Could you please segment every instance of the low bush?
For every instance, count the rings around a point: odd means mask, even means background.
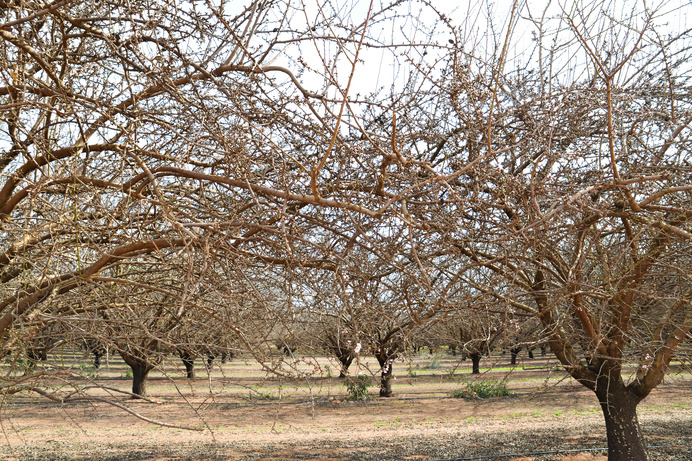
[[[452,397],[457,398],[473,399],[474,398],[486,398],[500,396],[507,396],[511,395],[505,381],[501,381],[489,379],[482,379],[484,380],[472,381],[466,381],[464,389],[459,389],[452,392]]]
[[[361,374],[356,377],[348,377],[345,382],[346,387],[348,396],[347,397],[348,400],[366,400],[368,396],[368,391],[367,389],[370,384],[370,379],[367,375]]]

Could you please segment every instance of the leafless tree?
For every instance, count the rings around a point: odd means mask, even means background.
[[[688,264],[690,249],[690,157],[689,32],[678,30],[663,34],[659,20],[668,5],[654,11],[633,1],[625,10],[614,2],[605,4],[576,3],[563,10],[547,10],[533,17],[536,47],[505,64],[505,46],[498,47],[498,61],[478,60],[459,51],[449,65],[455,67],[447,86],[451,109],[444,115],[458,124],[436,157],[450,187],[443,209],[456,223],[466,222],[470,225],[447,227],[454,252],[488,270],[482,279],[467,270],[462,276],[467,284],[505,304],[507,312],[522,312],[540,320],[553,353],[577,381],[595,392],[604,413],[611,460],[647,459],[636,415],[636,406],[660,383],[676,351],[689,337],[692,321],[689,312]],[[538,66],[516,66],[526,55],[537,59]],[[512,42],[510,33],[499,44]],[[600,16],[600,7],[613,14]]]
[[[2,139],[0,203],[2,226],[0,333],[4,343],[19,325],[67,314],[59,299],[78,289],[85,292],[114,283],[128,289],[148,282],[120,268],[129,260],[161,264],[185,272],[190,258],[179,258],[178,251],[221,254],[248,267],[301,265],[314,268],[333,264],[322,241],[332,230],[349,226],[349,213],[375,219],[396,211],[394,195],[376,184],[383,156],[393,161],[390,128],[373,134],[357,117],[361,110],[392,113],[380,104],[386,97],[348,96],[348,89],[362,49],[383,50],[396,60],[396,48],[372,38],[369,22],[396,17],[396,4],[366,11],[352,22],[338,9],[322,8],[317,19],[306,22],[302,9],[294,9],[289,1],[158,5],[147,2],[107,2],[62,0],[51,3],[11,1],[0,6]],[[180,283],[167,293],[169,306],[183,305],[199,294],[191,283]],[[302,60],[301,50],[314,50],[311,64]],[[329,229],[318,236],[307,236],[306,229]]]
[[[456,352],[461,353],[463,358],[469,357],[472,362],[472,374],[480,374],[480,361],[483,356],[489,356],[498,341],[502,337],[503,330],[502,315],[487,309],[481,304],[473,308],[468,307],[448,313],[446,318],[440,321],[435,330],[439,340],[449,345]]]
[[[0,207],[0,348],[32,325],[80,316],[145,333],[120,349],[157,352],[160,346],[191,341],[150,331],[153,326],[215,321],[277,374],[287,363],[266,361],[266,348],[274,334],[313,319],[306,293],[327,294],[303,281],[330,280],[337,316],[345,312],[372,345],[385,373],[409,334],[464,304],[467,293],[480,294],[503,315],[525,314],[540,322],[553,352],[574,378],[596,393],[606,418],[611,459],[646,459],[635,406],[655,388],[692,327],[689,311],[690,123],[689,30],[664,28],[668,3],[652,10],[636,2],[551,4],[541,12],[512,1],[503,30],[488,14],[487,28],[476,29],[480,13],[457,19],[427,5],[420,15],[410,15],[405,2],[349,9],[328,2],[315,14],[288,1],[186,2],[158,6],[149,2],[59,0],[49,4],[15,0],[0,5],[0,107],[2,111]],[[381,61],[400,77],[365,90],[354,83]],[[403,19],[419,38],[385,41],[372,24],[401,31]],[[99,301],[74,310],[74,292]],[[517,27],[533,30],[533,41],[517,37]],[[158,275],[178,273],[179,283],[163,283]],[[3,392],[40,389],[8,383]]]

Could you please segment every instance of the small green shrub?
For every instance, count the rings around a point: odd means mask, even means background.
[[[456,390],[452,392],[452,397],[457,398],[473,399],[474,398],[486,398],[500,396],[507,396],[511,395],[505,381],[500,381],[489,379],[480,380],[472,382],[467,381],[464,389]]]
[[[441,368],[441,364],[438,357],[435,355],[433,355],[429,366],[430,369],[437,369]]]
[[[96,374],[96,370],[94,366],[95,365],[87,364],[79,364],[79,369],[81,373],[85,375],[89,378],[94,378]]]
[[[348,396],[347,397],[348,400],[366,400],[368,396],[368,389],[367,389],[370,384],[370,379],[367,375],[361,374],[356,377],[348,377],[345,382],[346,387]]]

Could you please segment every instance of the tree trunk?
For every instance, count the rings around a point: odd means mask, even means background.
[[[605,418],[608,446],[608,461],[645,461],[649,459],[643,440],[637,416],[636,408],[638,401],[622,384],[614,384],[610,382],[610,389],[604,388],[602,392],[599,387],[596,391]]]
[[[42,349],[29,349],[27,353],[27,367],[25,371],[25,375],[31,373],[35,369],[38,362],[41,361],[45,361],[47,358],[47,354],[46,350]]]
[[[194,358],[186,351],[179,351],[179,355],[185,367],[186,371],[186,375],[188,379],[194,379],[195,377],[194,362]]]
[[[520,350],[519,348],[514,348],[510,350],[511,355],[511,359],[510,364],[512,365],[516,365],[517,357]]]
[[[392,386],[392,365],[397,355],[391,356],[387,354],[377,352],[376,357],[381,368],[381,378],[380,391],[379,393],[380,397],[390,397],[393,395]]]
[[[28,353],[29,361],[29,368],[33,370],[39,361],[47,361],[47,353],[46,349],[30,349]]]
[[[380,397],[390,397],[393,395],[392,386],[392,364],[393,360],[384,363],[381,374],[381,380],[380,391],[379,393]]]
[[[481,353],[472,353],[471,352],[470,357],[472,361],[472,374],[480,374],[480,370],[479,365],[481,357]]]
[[[141,364],[136,366],[132,367],[133,376],[132,393],[138,396],[146,396],[146,379],[149,372],[153,367]]]
[[[207,359],[205,363],[206,370],[208,374],[211,373],[213,362],[215,360],[216,356],[211,354],[207,354]]]
[[[183,363],[186,369],[186,377],[189,379],[195,379],[194,359],[190,358],[188,359],[183,359]]]
[[[146,396],[146,379],[149,372],[153,369],[155,365],[140,357],[134,356],[124,352],[120,351],[120,354],[127,365],[131,368],[133,376],[132,393],[138,396]]]
[[[353,356],[350,352],[346,354],[342,354],[338,356],[338,360],[340,361],[341,365],[339,378],[345,378],[349,368],[353,360]]]
[[[621,366],[623,340],[620,344],[614,341],[604,349],[609,356],[604,357],[592,356],[587,360],[588,366],[579,365],[570,342],[557,333],[553,333],[548,336],[548,345],[561,363],[567,367],[572,377],[588,388],[594,391],[599,400],[605,420],[608,445],[608,461],[647,461],[648,457],[638,421],[636,410],[637,404],[647,395],[650,390],[639,388],[639,395],[624,385],[622,378],[622,370]],[[536,273],[534,288],[534,298],[541,313],[539,317],[544,327],[553,329],[557,322],[552,310],[546,308],[548,301],[545,279],[540,268]],[[617,339],[623,332],[609,333]],[[627,302],[628,307],[633,302]]]
[[[101,364],[101,358],[103,355],[104,354],[99,351],[95,351],[93,352],[94,358],[94,362],[93,360],[94,367],[95,369],[99,369]]]

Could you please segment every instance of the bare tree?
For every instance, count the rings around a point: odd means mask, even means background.
[[[498,47],[498,61],[476,61],[460,52],[453,57],[454,71],[447,86],[451,108],[445,115],[459,124],[437,155],[450,188],[442,210],[458,222],[473,223],[464,227],[449,226],[447,232],[455,252],[488,270],[484,279],[467,270],[462,276],[467,284],[504,304],[508,313],[524,312],[540,320],[551,349],[572,376],[596,394],[605,416],[610,460],[647,459],[635,408],[661,381],[674,354],[688,337],[692,324],[689,309],[690,204],[689,165],[689,125],[692,115],[689,99],[689,32],[661,33],[658,13],[634,2],[626,14],[613,2],[602,7],[613,15],[596,15],[596,5],[576,3],[563,11],[544,12],[543,20],[533,15],[538,65],[502,69],[506,46]],[[513,57],[515,66],[526,54]]]
[[[472,362],[472,374],[480,374],[480,361],[483,356],[489,356],[497,340],[502,338],[502,322],[497,320],[499,316],[497,312],[484,310],[482,304],[474,308],[466,308],[448,313],[448,318],[441,320],[436,327],[436,332],[440,340],[448,344],[455,352],[459,351],[463,358],[469,357]]]
[[[489,18],[487,29],[474,36],[476,18],[455,19],[430,7],[416,18],[402,13],[406,2],[395,2],[346,17],[338,4],[325,4],[315,16],[288,1],[157,4],[61,0],[54,3],[6,2],[0,8],[2,129],[0,163],[0,348],[26,327],[78,315],[144,333],[120,347],[146,363],[148,353],[191,340],[187,336],[167,337],[162,333],[189,320],[218,322],[271,371],[280,372],[285,363],[267,361],[266,349],[274,334],[313,319],[305,295],[310,289],[297,276],[327,277],[339,296],[333,314],[355,324],[381,362],[383,393],[388,392],[385,374],[409,335],[479,293],[503,315],[527,314],[540,321],[554,353],[574,378],[595,392],[604,411],[611,459],[646,459],[635,407],[661,380],[674,353],[689,336],[689,202],[689,31],[661,29],[666,10],[577,2],[564,9],[551,4],[541,13],[512,2],[504,31]],[[359,69],[374,62],[391,64],[401,77],[369,89],[356,89]],[[397,30],[403,17],[422,41],[396,45],[373,33],[372,24]],[[535,34],[533,41],[514,42],[519,17]],[[66,300],[77,291],[95,302],[73,311]],[[162,283],[157,274],[178,274],[178,283]],[[124,337],[115,327],[108,335]]]
[[[387,50],[388,43],[368,42],[370,21],[396,17],[396,4],[368,11],[354,21],[339,16],[342,10],[322,8],[321,17],[306,23],[301,9],[293,9],[289,2],[223,2],[198,9],[196,2],[160,6],[146,2],[79,2],[68,0],[51,3],[10,2],[0,8],[2,138],[0,202],[2,252],[0,256],[0,335],[4,343],[18,324],[69,314],[59,300],[71,291],[108,282],[128,287],[148,282],[117,268],[127,261],[154,261],[186,271],[189,259],[174,260],[178,250],[220,253],[244,264],[317,267],[333,264],[318,239],[348,225],[350,213],[376,219],[388,213],[398,214],[392,193],[376,185],[382,158],[396,159],[388,145],[394,133],[386,129],[371,133],[357,117],[359,111],[391,111],[380,105],[383,97],[349,96],[348,89],[361,49]],[[173,305],[190,302],[198,294],[188,282],[169,287],[168,300]],[[307,47],[317,59],[309,65],[299,57]],[[314,228],[331,229],[312,239],[304,231]],[[333,23],[354,25],[334,30]],[[384,52],[395,59],[394,48]]]

